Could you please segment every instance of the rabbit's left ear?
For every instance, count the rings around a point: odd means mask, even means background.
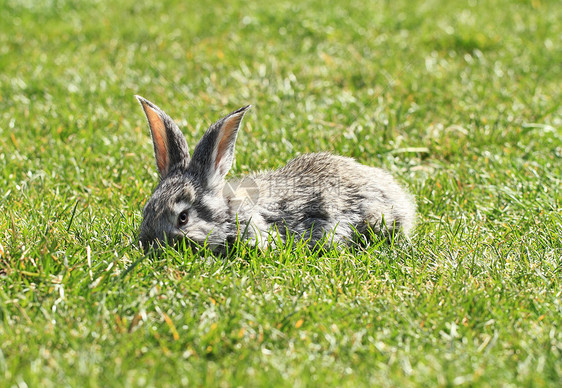
[[[225,176],[231,168],[234,157],[235,142],[242,119],[251,105],[249,105],[235,111],[213,124],[206,132],[195,148],[188,169],[201,183],[205,187],[212,189],[220,188]]]
[[[189,162],[189,155],[188,146],[184,136],[172,119],[163,111],[154,104],[147,100],[139,96],[135,96],[140,103],[146,115],[149,125],[152,137],[156,162],[161,180],[166,177],[173,167],[177,167],[186,168]]]

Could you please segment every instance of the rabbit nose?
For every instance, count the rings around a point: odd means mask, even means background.
[[[141,246],[145,253],[145,254],[149,252],[152,248],[156,249],[160,246],[164,246],[167,240],[168,240],[165,234],[162,236],[154,236],[149,233],[141,233],[139,238],[139,242]]]
[[[139,243],[145,254],[149,253],[149,252],[154,245],[155,240],[143,239],[139,239]]]
[[[173,247],[178,250],[185,250],[190,248],[193,250],[197,249],[201,247],[201,246],[202,245],[186,236],[182,235],[176,235],[172,242]]]

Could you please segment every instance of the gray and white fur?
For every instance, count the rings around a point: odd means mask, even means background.
[[[357,234],[368,234],[370,229],[386,236],[398,230],[408,237],[415,223],[416,209],[414,198],[396,182],[390,174],[381,169],[362,165],[352,159],[323,152],[303,155],[292,160],[278,170],[255,173],[239,179],[224,180],[232,165],[236,138],[243,117],[250,105],[236,110],[210,126],[195,148],[191,157],[185,137],[171,118],[158,107],[140,96],[136,96],[143,108],[149,123],[160,181],[144,209],[139,240],[146,251],[154,242],[176,242],[186,238],[201,245],[206,242],[213,250],[220,250],[237,239],[248,239],[262,247],[271,246],[292,236],[305,239],[312,248],[322,241],[330,241],[338,245],[349,244]]]

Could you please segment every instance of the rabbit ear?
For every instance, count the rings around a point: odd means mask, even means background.
[[[165,178],[172,168],[177,167],[187,167],[189,160],[189,154],[187,142],[181,131],[170,117],[154,104],[147,100],[139,96],[135,96],[140,103],[146,115],[149,125],[153,142],[156,162],[161,179]]]
[[[231,168],[234,157],[235,142],[242,118],[251,105],[249,105],[235,111],[213,124],[206,132],[195,148],[188,170],[199,179],[203,186],[210,188],[216,188],[220,187],[225,176]]]

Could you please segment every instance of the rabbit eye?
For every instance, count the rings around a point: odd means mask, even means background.
[[[184,210],[184,211],[181,212],[178,217],[178,226],[183,226],[187,224],[189,218],[188,216],[188,212]]]

